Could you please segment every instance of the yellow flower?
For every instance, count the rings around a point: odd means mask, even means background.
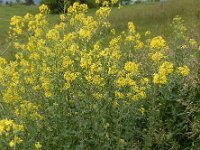
[[[160,74],[155,74],[153,78],[154,85],[155,84],[166,84],[167,83],[167,79],[166,75]]]
[[[65,56],[63,59],[63,64],[62,62],[63,68],[67,68],[71,65],[73,64],[73,60],[71,60],[69,56]]]
[[[111,66],[108,68],[108,73],[109,75],[113,75],[117,73],[118,69],[117,71],[117,66],[115,65]]]
[[[119,3],[118,9],[122,9],[124,7],[120,4]]]
[[[122,86],[122,87],[127,85],[127,81],[126,78],[122,77],[120,77],[115,81],[118,86]]]
[[[156,63],[158,62],[163,58],[165,58],[164,54],[161,53],[161,52],[157,52],[155,53],[151,56],[152,60]]]
[[[12,139],[9,143],[9,145],[11,148],[15,147],[15,143]]]
[[[63,14],[60,15],[60,20],[64,22],[65,20],[65,15]]]
[[[136,32],[136,28],[134,24],[132,23],[134,22],[128,22],[128,28],[130,33],[135,33]]]
[[[96,11],[96,16],[100,18],[105,18],[109,16],[111,11],[112,10],[108,7],[100,7],[100,9]]]
[[[173,72],[173,68],[174,68],[172,63],[170,62],[165,61],[159,68],[159,74],[167,75],[172,73]]]
[[[136,82],[132,79],[127,77],[126,80],[127,85],[131,86],[135,86],[136,84]]]
[[[54,29],[51,30],[50,29],[46,35],[47,38],[53,40],[58,40],[60,36],[59,31],[58,31]]]
[[[149,79],[148,78],[144,78],[140,80],[140,81],[142,85],[148,85],[149,81]]]
[[[144,114],[145,110],[144,107],[142,107],[138,110],[143,114]]]
[[[189,43],[192,47],[197,47],[198,44],[197,43],[195,39],[191,39],[190,38]]]
[[[137,50],[142,49],[144,47],[144,43],[138,40],[136,40],[134,48]]]
[[[92,82],[95,86],[96,85],[102,86],[104,83],[103,84],[104,79],[105,78],[103,78],[99,75],[94,75],[93,80],[92,78]]]
[[[24,18],[26,21],[31,19],[32,18],[32,14],[28,13],[24,16]]]
[[[20,138],[21,137],[15,136],[14,139],[14,143],[20,144],[20,143],[24,141]]]
[[[151,35],[151,32],[150,31],[146,31],[145,34],[145,36],[147,36]]]
[[[150,48],[153,49],[161,49],[165,47],[166,45],[166,41],[160,36],[156,36],[158,37],[154,37],[151,41],[150,44]]]
[[[18,16],[14,16],[11,18],[10,25],[13,26],[20,25],[18,24],[22,21],[22,17]]]
[[[109,2],[107,1],[103,1],[102,5],[105,7],[108,7],[109,6]]]
[[[68,11],[68,15],[73,15],[82,13],[86,13],[88,9],[88,6],[85,4],[81,4],[77,2],[75,2],[74,4],[73,2],[73,6],[70,6],[67,11]]]
[[[97,75],[89,74],[85,76],[85,78],[86,80],[94,85],[99,86],[103,86],[104,84],[104,78],[100,76],[102,75]]]
[[[126,144],[126,141],[123,139],[119,139],[119,144],[123,144],[122,145]]]
[[[97,100],[101,100],[103,96],[102,94],[96,92],[96,93],[93,94],[93,95]]]
[[[183,76],[187,76],[189,74],[190,70],[187,66],[183,65],[185,66],[179,67],[178,68],[178,72]]]
[[[116,99],[114,102],[113,100],[113,105],[114,107],[118,107],[119,105]]]
[[[77,72],[75,73],[68,71],[66,72],[65,72],[64,76],[65,80],[71,82],[75,80],[79,75],[80,73]]]
[[[0,66],[5,65],[7,62],[5,58],[0,57]]]
[[[23,140],[17,136],[15,136],[14,139],[9,142],[9,146],[12,148],[16,146],[16,144],[20,144]]]
[[[100,0],[95,0],[95,3],[99,4],[100,2]]]
[[[111,0],[111,4],[116,4],[118,1],[119,0]]]
[[[92,62],[92,58],[90,56],[86,55],[81,57],[80,66],[85,69],[86,69],[90,66]]]
[[[135,73],[134,74],[138,72],[138,69],[139,65],[134,62],[129,62],[131,61],[127,62],[126,61],[124,68],[125,70],[131,73]]]
[[[112,29],[111,32],[114,36],[116,34],[116,30],[114,29]]]
[[[98,63],[94,63],[90,66],[91,72],[96,73],[94,72],[98,73],[102,72],[102,68],[103,70],[101,62],[96,62]]]
[[[38,150],[42,148],[42,144],[41,146],[40,142],[36,142],[35,145],[36,150]]]
[[[39,8],[40,13],[43,13],[44,14],[49,12],[49,10],[47,6],[47,5],[42,4]]]
[[[45,91],[45,96],[47,97],[51,97],[53,95],[52,92],[48,91]]]
[[[115,97],[119,98],[120,99],[124,98],[124,94],[120,92],[116,91],[115,93]]]
[[[80,38],[85,39],[90,39],[92,35],[92,32],[90,30],[84,29],[80,29],[80,33],[79,31]]]

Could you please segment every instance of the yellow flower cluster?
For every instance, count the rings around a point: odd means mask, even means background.
[[[19,107],[19,109],[18,107],[15,111],[15,115],[20,118],[22,119],[22,118],[26,119],[26,117],[29,117],[29,119],[34,120],[41,120],[42,118],[42,117],[38,112],[39,109],[37,105],[35,105],[32,103],[27,101],[23,101],[22,105],[21,103]]]
[[[154,62],[157,63],[162,59],[166,57],[163,53],[159,52],[155,52],[151,57]]]
[[[15,34],[20,35],[22,32],[22,27],[24,27],[24,22],[22,21],[22,17],[18,16],[15,16],[11,18],[11,20],[10,25],[15,27],[12,28],[13,32],[13,34]]]
[[[135,74],[138,72],[139,65],[134,62],[126,62],[124,68],[127,72]]]
[[[166,84],[167,82],[167,77],[165,75],[159,74],[155,74],[153,78],[153,82],[156,84]]]
[[[166,75],[171,74],[173,72],[173,68],[174,68],[172,63],[170,62],[165,61],[159,68],[159,74],[163,74]]]
[[[128,22],[128,28],[131,33],[135,33],[136,32],[135,25],[134,26],[133,22]]]
[[[24,131],[24,127],[21,125],[17,125],[13,120],[3,119],[4,120],[0,120],[0,136],[4,135],[8,136],[8,133],[11,132],[16,133],[22,131]]]
[[[109,2],[109,0],[95,0],[95,3],[100,4],[101,2],[103,6],[108,6]],[[111,0],[112,1],[110,1],[112,5],[113,3],[113,5],[118,3],[118,0]]]
[[[171,74],[173,72],[174,68],[173,64],[170,62],[165,62],[159,67],[159,71],[157,75],[156,73],[153,78],[153,82],[156,84],[166,84],[167,82],[167,75]]]
[[[44,14],[48,13],[49,11],[48,7],[46,5],[42,4],[39,8],[39,11]]]
[[[89,112],[91,108],[98,112],[103,105],[112,105],[114,112],[118,112],[125,106],[134,106],[141,116],[147,111],[143,104],[145,99],[151,98],[155,84],[163,85],[167,84],[169,79],[173,81],[174,69],[176,69],[176,62],[167,54],[168,48],[166,42],[161,36],[150,38],[150,31],[146,32],[146,36],[149,40],[141,40],[143,36],[138,33],[133,22],[128,22],[128,30],[119,35],[115,30],[110,28],[110,24],[108,20],[111,10],[108,6],[110,1],[104,1],[105,4],[97,10],[95,17],[86,15],[88,9],[87,5],[76,2],[68,8],[68,14],[60,14],[60,22],[53,26],[49,27],[46,15],[49,13],[47,6],[43,5],[39,8],[40,12],[35,15],[28,14],[23,17],[14,16],[11,20],[11,38],[14,38],[14,46],[18,51],[14,61],[7,62],[4,58],[0,58],[0,77],[2,101],[9,112],[17,120],[22,122],[23,126],[17,125],[11,120],[0,120],[0,135],[5,135],[9,132],[20,132],[30,127],[30,122],[34,124],[34,129],[31,130],[27,129],[28,138],[30,132],[36,129],[40,131],[47,128],[47,133],[51,132],[57,127],[51,127],[50,122],[57,122],[59,117],[68,116],[71,120],[80,114],[72,109],[86,109],[82,112]],[[181,62],[177,71],[183,76],[189,75],[190,69]],[[9,141],[10,147],[14,147],[22,142],[22,139],[16,135]],[[38,140],[31,143],[30,148],[41,149],[45,146],[42,141]],[[26,42],[20,39],[25,35],[30,35]],[[191,39],[189,44],[195,47],[197,43]],[[118,0],[111,0],[111,4],[116,4]],[[113,34],[108,37],[105,31]],[[122,139],[119,143],[125,143]],[[100,4],[102,1],[95,0]],[[56,116],[56,120],[53,120],[54,115]],[[32,139],[37,139],[38,135]]]
[[[100,18],[104,18],[109,16],[111,11],[112,10],[108,7],[101,7],[100,9],[96,11],[96,16],[98,16]]]
[[[190,70],[187,66],[183,65],[185,66],[179,67],[178,68],[178,72],[183,76],[187,76],[189,74]]]
[[[165,48],[166,44],[166,41],[160,36],[156,37],[155,37],[151,40],[150,44],[150,48],[153,49],[160,49]]]
[[[189,39],[189,44],[193,47],[197,47],[198,45],[196,40],[194,39]]]
[[[42,144],[41,146],[40,142],[36,142],[35,145],[36,150],[38,150],[42,148]]]
[[[88,6],[85,4],[80,5],[78,2],[76,2],[71,6],[69,7],[67,13],[68,11],[69,15],[73,15],[79,13],[86,13],[88,10]]]
[[[9,146],[12,148],[16,146],[18,144],[22,143],[23,140],[18,136],[19,133],[24,131],[24,126],[16,124],[14,121],[15,120],[2,119],[4,120],[0,120],[0,137],[3,138],[3,137],[5,138],[9,138],[10,142],[9,141]],[[13,135],[13,139],[10,139],[10,137],[12,137]]]

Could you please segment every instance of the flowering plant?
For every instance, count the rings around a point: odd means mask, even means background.
[[[189,89],[196,87],[197,75],[197,70],[193,69],[194,64],[198,64],[195,53],[198,53],[198,45],[196,41],[185,36],[185,28],[180,17],[174,18],[173,23],[175,42],[169,45],[162,36],[153,37],[149,31],[142,35],[138,33],[133,22],[128,22],[128,30],[118,34],[115,29],[111,29],[108,18],[111,10],[108,5],[108,1],[104,1],[102,7],[96,11],[95,17],[86,15],[88,9],[87,5],[76,3],[69,7],[66,14],[60,15],[60,22],[52,27],[49,25],[46,16],[49,12],[48,7],[44,5],[39,6],[39,13],[35,15],[27,14],[23,17],[15,16],[11,19],[11,30],[10,35],[15,48],[18,49],[15,61],[8,61],[3,58],[0,59],[1,104],[3,109],[1,116],[0,126],[1,148],[28,149],[123,149],[132,149],[139,147],[150,149],[156,145],[157,149],[164,148],[172,148],[171,146],[180,146],[178,135],[171,127],[176,123],[177,119],[170,121],[167,115],[177,116],[175,108],[185,111],[182,99],[187,98]],[[118,1],[112,0],[113,5]],[[25,41],[20,37],[27,37]]]

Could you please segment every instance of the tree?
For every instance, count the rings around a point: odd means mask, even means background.
[[[25,3],[28,5],[30,5],[34,4],[33,0],[25,0]]]
[[[64,4],[65,5],[67,6],[65,7],[68,7],[74,3],[75,2],[85,3],[88,4],[89,7],[93,7],[97,6],[95,4],[95,0],[66,0],[66,4],[65,4],[64,3],[64,0],[42,0],[42,3],[47,5],[53,14],[54,13],[58,13],[63,12],[64,8]]]

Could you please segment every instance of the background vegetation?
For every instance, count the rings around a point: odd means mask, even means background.
[[[111,25],[116,28],[116,31],[119,32],[127,28],[127,21],[134,21],[137,26],[137,30],[144,33],[145,31],[150,30],[155,35],[163,35],[169,42],[171,39],[171,29],[169,25],[171,22],[173,17],[177,15],[181,16],[184,20],[186,25],[190,30],[186,33],[197,40],[200,40],[200,10],[198,6],[200,5],[200,1],[194,0],[170,0],[164,3],[147,3],[127,6],[123,6],[126,8],[119,11],[116,7],[113,11],[110,17]],[[0,6],[0,15],[1,13],[0,20],[0,51],[2,55],[8,58],[13,58],[15,52],[12,47],[8,46],[8,33],[10,18],[15,14],[21,16],[25,15],[28,12],[34,14],[38,11],[36,6],[31,6],[15,5],[11,7],[4,6]],[[58,22],[57,15],[50,14],[49,17],[50,23],[54,23]],[[89,14],[92,15],[94,14],[95,8],[89,10]]]

